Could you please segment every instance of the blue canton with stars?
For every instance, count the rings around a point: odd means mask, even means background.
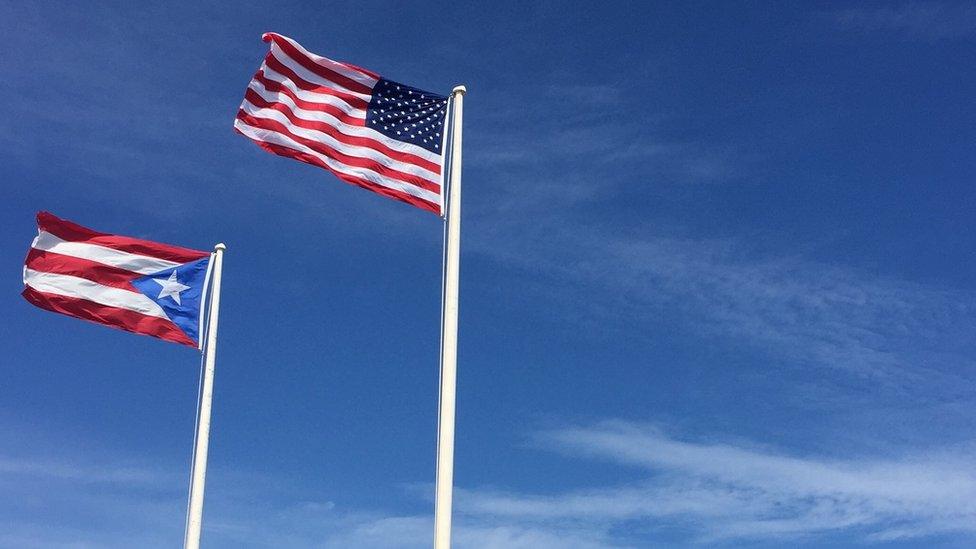
[[[372,91],[372,96],[366,111],[366,125],[393,139],[416,145],[436,154],[441,154],[441,150],[448,99],[449,98],[382,78],[377,82]]]

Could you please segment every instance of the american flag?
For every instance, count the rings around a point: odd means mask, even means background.
[[[270,44],[270,50],[249,85],[234,124],[236,130],[270,152],[295,159],[327,169],[344,181],[438,214],[442,211],[442,171],[447,97],[386,79],[368,70],[313,54],[288,37],[267,32],[262,39]]]
[[[203,319],[201,314],[211,253],[129,237],[97,232],[45,212],[38,212],[37,217],[38,233],[26,258],[23,273],[24,289],[22,295],[30,303],[47,310],[136,333],[198,348]]]

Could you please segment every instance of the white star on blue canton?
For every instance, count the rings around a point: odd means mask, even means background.
[[[170,275],[168,279],[158,278],[153,278],[152,280],[161,286],[161,290],[157,298],[157,299],[161,299],[165,297],[169,297],[179,305],[181,305],[180,297],[180,293],[190,288],[190,286],[187,286],[178,282],[175,269]]]

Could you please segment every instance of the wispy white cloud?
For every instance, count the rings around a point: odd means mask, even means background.
[[[607,327],[606,316],[613,316],[629,327],[651,318],[666,318],[679,327],[747,345],[796,366],[824,366],[888,381],[896,375],[901,386],[968,379],[972,374],[976,335],[976,294],[935,287],[806,258],[798,251],[818,243],[801,243],[789,250],[763,249],[760,234],[744,238],[677,237],[661,222],[638,225],[631,223],[592,224],[582,211],[608,208],[607,197],[619,194],[622,185],[661,188],[677,181],[732,181],[748,173],[750,161],[731,146],[694,144],[647,138],[655,122],[642,121],[650,130],[639,130],[626,119],[617,119],[603,101],[623,102],[620,94],[598,86],[583,87],[570,95],[571,109],[558,102],[556,89],[548,91],[560,125],[542,127],[534,142],[514,143],[508,130],[486,124],[467,158],[472,164],[482,200],[465,214],[476,231],[465,238],[466,249],[546,281],[539,291],[549,291],[568,308]],[[624,179],[606,178],[607,165],[626,175]],[[499,127],[514,114],[498,106]],[[597,106],[602,116],[587,116],[587,105]]]
[[[831,13],[830,17],[836,25],[843,29],[867,32],[889,33],[907,38],[928,40],[961,38],[976,34],[976,6],[970,3],[916,2],[909,2],[898,5],[844,9]]]
[[[964,291],[938,288],[797,257],[763,253],[737,240],[688,239],[608,232],[602,228],[537,216],[528,223],[506,229],[496,225],[492,238],[468,243],[480,253],[529,271],[549,285],[574,288],[551,298],[566,301],[565,307],[628,321],[667,318],[673,324],[711,336],[720,336],[740,346],[745,344],[795,366],[824,366],[903,385],[954,382],[969,378],[973,373],[972,353],[976,339],[976,296]]]
[[[463,548],[582,549],[688,545],[796,539],[836,539],[877,542],[950,534],[960,539],[976,539],[976,466],[972,445],[897,456],[827,456],[796,455],[745,442],[697,441],[670,436],[658,427],[629,422],[609,421],[547,430],[534,435],[539,449],[558,452],[572,459],[606,463],[615,470],[614,480],[602,486],[577,487],[545,494],[491,488],[457,489],[455,544]],[[128,466],[105,465],[97,469],[36,466],[28,462],[5,460],[0,479],[7,498],[0,546],[39,547],[125,547],[138,538],[141,547],[170,547],[182,532],[184,494],[174,476]],[[208,497],[205,539],[211,547],[421,548],[429,546],[433,526],[429,514],[392,512],[388,509],[350,509],[328,500],[307,500],[308,488],[289,486],[287,479],[268,479],[248,473],[216,471]],[[36,508],[29,516],[17,517],[17,501]]]
[[[466,207],[465,249],[529,275],[523,291],[549,292],[548,299],[561,302],[575,321],[599,324],[604,332],[616,324],[629,329],[663,317],[678,329],[719,338],[714,343],[754,349],[789,367],[826,367],[887,383],[887,388],[921,393],[938,383],[944,388],[961,387],[976,373],[976,293],[925,284],[807,256],[803,250],[820,247],[839,236],[822,234],[821,241],[767,247],[763,233],[714,236],[692,233],[668,220],[633,221],[615,218],[613,196],[649,199],[659,193],[671,200],[691,183],[744,181],[752,174],[757,155],[744,143],[717,143],[702,139],[687,142],[667,133],[668,116],[632,115],[633,99],[626,88],[600,83],[577,83],[534,90],[547,109],[539,121],[508,98],[485,97],[481,111],[471,117],[476,125],[466,143],[466,189],[477,188],[477,201]],[[930,18],[967,20],[970,9],[939,4],[907,4],[900,8],[844,12],[836,18],[854,23],[875,16],[879,22]],[[532,139],[512,129],[512,119],[532,127]]]
[[[752,155],[744,154],[734,143],[709,144],[681,139],[668,135],[659,119],[642,113],[638,118],[628,112],[629,101],[621,87],[605,84],[564,84],[538,90],[538,100],[547,106],[543,111],[529,111],[517,104],[513,106],[510,97],[486,97],[482,115],[474,119],[477,127],[472,128],[465,158],[466,168],[490,170],[492,182],[505,186],[512,185],[522,194],[533,190],[526,185],[534,186],[554,177],[561,181],[572,174],[586,178],[589,186],[605,192],[614,179],[607,176],[611,173],[626,173],[628,178],[650,178],[663,183],[704,183],[734,179],[741,175]],[[530,127],[532,132],[513,131],[513,119],[521,126]]]
[[[517,520],[480,519],[470,516],[461,516],[456,519],[453,535],[453,543],[456,547],[471,549],[599,549],[624,546],[611,541],[603,534],[589,527],[571,527],[523,524]],[[349,530],[328,538],[323,545],[323,549],[336,549],[353,547],[418,549],[430,546],[433,530],[433,521],[427,517],[409,516],[375,518],[352,526]]]
[[[657,428],[622,422],[607,422],[589,426],[554,430],[539,435],[543,444],[560,448],[573,457],[586,456],[645,470],[647,478],[637,483],[547,496],[531,496],[486,492],[467,492],[459,498],[468,513],[547,523],[586,523],[606,529],[632,521],[644,522],[647,527],[681,524],[699,541],[790,538],[837,532],[877,540],[921,536],[941,532],[976,533],[976,476],[970,448],[891,458],[825,458],[797,456],[747,445],[710,442],[690,442],[672,438]]]
[[[667,318],[677,326],[749,346],[796,366],[825,366],[889,381],[896,374],[900,385],[968,379],[973,370],[972,353],[976,339],[976,296],[967,292],[930,286],[806,258],[798,251],[817,243],[801,243],[789,250],[763,249],[760,234],[744,238],[677,237],[662,223],[639,225],[626,222],[594,225],[584,211],[611,208],[607,197],[620,195],[624,185],[660,189],[676,182],[734,181],[749,173],[750,155],[727,144],[690,144],[665,138],[655,120],[641,120],[639,126],[606,104],[625,105],[622,91],[602,85],[572,87],[572,93],[560,93],[558,86],[542,92],[551,111],[531,142],[511,135],[510,122],[518,114],[504,104],[489,105],[466,158],[478,186],[479,202],[467,211],[466,249],[547,281],[541,289],[591,321],[613,316],[629,327],[651,318]],[[607,178],[608,166],[625,178]]]
[[[130,462],[79,463],[66,459],[52,463],[40,457],[0,457],[0,490],[4,495],[0,504],[0,547],[35,548],[55,548],[170,547],[183,528],[171,519],[181,515],[184,477],[142,463]]]
[[[164,473],[139,466],[118,465],[111,467],[106,467],[95,465],[82,465],[41,461],[34,459],[16,459],[0,457],[0,475],[14,475],[22,477],[33,477],[101,484],[118,484],[150,486],[170,480]]]
[[[186,474],[142,463],[118,461],[117,457],[103,456],[99,463],[66,459],[54,462],[41,457],[0,457],[0,490],[4,495],[0,509],[0,547],[21,548],[164,548],[178,545],[182,535],[186,498]],[[234,547],[402,548],[408,549],[429,547],[433,529],[429,514],[399,514],[389,509],[350,509],[324,499],[305,499],[309,491],[284,477],[268,477],[265,473],[212,469],[209,474],[204,540],[208,547]],[[588,528],[553,527],[471,516],[459,517],[455,531],[455,545],[463,548],[548,549],[567,548],[588,549],[614,546]]]

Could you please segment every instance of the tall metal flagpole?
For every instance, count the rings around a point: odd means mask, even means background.
[[[226,246],[221,243],[215,246],[213,265],[213,276],[210,296],[206,340],[204,348],[205,359],[198,420],[193,459],[189,506],[184,544],[184,549],[199,549],[202,525],[203,502],[207,462],[214,376],[219,303],[221,286],[222,256]]]
[[[456,368],[458,319],[459,257],[461,206],[462,116],[463,98],[467,88],[463,86],[456,86],[452,93],[452,117],[450,171],[446,217],[446,231],[441,344],[441,366],[436,475],[434,549],[449,549],[451,544],[451,531],[456,390]]]

